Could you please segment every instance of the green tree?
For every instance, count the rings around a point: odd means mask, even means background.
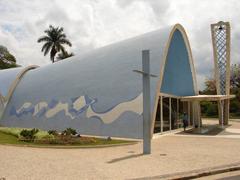
[[[71,42],[67,39],[62,27],[53,27],[51,24],[48,29],[44,31],[46,35],[43,36],[38,39],[38,43],[44,42],[44,43],[42,47],[41,51],[44,52],[44,56],[46,56],[49,52],[50,50],[50,58],[53,64],[55,61],[55,55],[59,52],[61,51],[64,52],[66,51],[64,46],[62,45],[67,45],[71,47],[72,46]]]
[[[72,53],[68,53],[67,51],[62,52],[58,53],[57,58],[57,60],[61,60],[74,56],[74,53],[70,52]]]
[[[212,102],[208,104],[206,111],[206,115],[211,117],[219,115],[218,114],[218,108],[216,103],[212,103]]]
[[[16,63],[16,58],[9,52],[7,48],[1,45],[0,46],[0,69],[4,69],[16,67],[19,66]]]
[[[217,93],[216,90],[216,82],[214,78],[208,78],[210,79],[206,79],[205,82],[205,86],[206,88],[199,94],[202,94],[213,95]]]
[[[231,89],[233,89],[238,88],[239,90],[240,86],[240,64],[235,64],[231,66],[231,77],[230,75]]]
[[[236,96],[236,98],[232,99],[230,103],[230,112],[235,115],[238,116],[240,116],[240,64],[234,64],[231,66],[230,79],[230,90],[231,94],[235,94]],[[205,84],[206,88],[199,94],[216,94],[216,83],[214,78],[208,78],[207,80],[206,78]],[[202,102],[202,106],[207,106],[202,109],[207,109],[208,111],[207,113],[211,114],[211,112],[217,107],[214,107],[213,103],[203,104]],[[214,111],[213,115],[215,113]],[[210,107],[211,106],[213,107]]]

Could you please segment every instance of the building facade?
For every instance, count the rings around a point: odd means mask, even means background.
[[[142,77],[133,72],[134,69],[141,69],[142,65],[141,55],[141,51],[146,49],[150,51],[150,71],[159,77],[151,79],[151,113],[152,133],[157,133],[175,129],[181,127],[180,117],[181,113],[185,111],[189,114],[189,123],[194,124],[193,119],[199,118],[199,105],[189,102],[181,102],[180,98],[184,96],[193,96],[198,95],[196,77],[190,45],[185,30],[180,24],[168,27],[103,47],[84,54],[77,55],[66,60],[40,67],[32,66],[25,68],[18,68],[0,71],[0,95],[1,99],[0,112],[0,124],[4,126],[14,127],[39,128],[46,130],[52,129],[61,130],[70,127],[77,129],[78,133],[89,135],[107,136],[133,138],[143,138]]]

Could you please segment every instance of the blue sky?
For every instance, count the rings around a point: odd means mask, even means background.
[[[210,76],[213,68],[213,59],[210,29],[210,24],[221,20],[230,22],[232,29],[232,63],[239,62],[240,36],[240,25],[239,21],[240,17],[240,0],[201,0],[197,1],[189,0],[101,0],[50,0],[0,0],[0,44],[4,45],[14,54],[17,59],[18,63],[24,66],[32,64],[43,65],[51,63],[48,56],[44,57],[41,51],[41,44],[37,44],[37,39],[42,35],[44,30],[51,24],[58,26],[63,26],[68,38],[72,41],[73,45],[71,49],[76,55],[111,43],[131,37],[169,25],[177,23],[181,23],[185,28],[189,37],[192,48],[199,86],[201,90],[204,86],[204,81],[206,77]]]

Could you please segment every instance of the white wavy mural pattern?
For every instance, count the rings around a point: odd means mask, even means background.
[[[94,111],[92,107],[92,104],[97,102],[95,101],[97,100],[91,99],[86,100],[86,96],[82,96],[78,97],[75,101],[70,104],[68,103],[59,102],[55,103],[52,108],[47,102],[43,101],[42,101],[34,105],[30,102],[26,102],[19,108],[15,110],[15,109],[11,111],[11,115],[21,116],[22,115],[28,113],[32,113],[32,116],[39,116],[43,115],[47,118],[51,118],[58,114],[60,112],[64,112],[64,114],[72,119],[76,119],[78,115],[84,112],[86,112],[86,117],[89,118],[93,117],[97,117],[102,120],[103,124],[109,124],[113,122],[125,112],[128,111],[134,112],[140,115],[141,115],[143,111],[142,104],[143,103],[142,92],[140,95],[133,99],[133,100],[121,103],[116,106],[110,110],[106,112],[103,113],[99,112],[99,113]]]
[[[73,117],[69,111],[68,103],[65,103],[59,102],[55,107],[47,111],[45,115],[47,118],[50,118],[54,116],[58,113],[62,111],[64,111],[66,116],[68,116],[72,119],[74,119],[74,115]]]
[[[105,124],[109,124],[116,120],[120,115],[127,111],[131,111],[136,113],[140,115],[141,114],[143,110],[142,105],[143,98],[142,97],[142,92],[139,96],[134,99],[134,100],[122,103],[121,103],[115,107],[110,111],[105,113],[97,113],[93,111],[91,105],[87,110],[87,114],[85,115],[89,118],[90,117],[96,116],[100,118]]]
[[[39,112],[45,108],[49,107],[48,106],[47,102],[39,102],[39,103],[35,105],[34,110],[33,116],[36,116]]]
[[[16,111],[18,114],[25,111],[25,109],[29,109],[31,107],[32,103],[28,102],[25,103]]]

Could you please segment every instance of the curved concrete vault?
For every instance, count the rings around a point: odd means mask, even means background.
[[[145,49],[150,49],[150,65],[151,73],[158,75],[159,78],[155,78],[151,80],[151,102],[152,124],[154,124],[159,94],[159,92],[179,96],[189,96],[198,94],[195,71],[193,61],[190,45],[185,30],[179,23],[175,25],[168,27],[100,48],[87,53],[75,56],[66,60],[36,68],[33,66],[24,70],[20,69],[22,73],[16,73],[12,79],[10,85],[0,78],[0,91],[4,92],[5,101],[7,96],[8,103],[1,109],[5,112],[0,120],[0,124],[7,126],[28,127],[35,127],[45,129],[57,129],[61,130],[68,127],[72,127],[78,130],[82,134],[135,138],[143,138],[142,130],[143,126],[142,113],[142,78],[131,70],[136,69],[141,69],[141,51]],[[1,72],[6,78],[11,70],[5,70]]]

